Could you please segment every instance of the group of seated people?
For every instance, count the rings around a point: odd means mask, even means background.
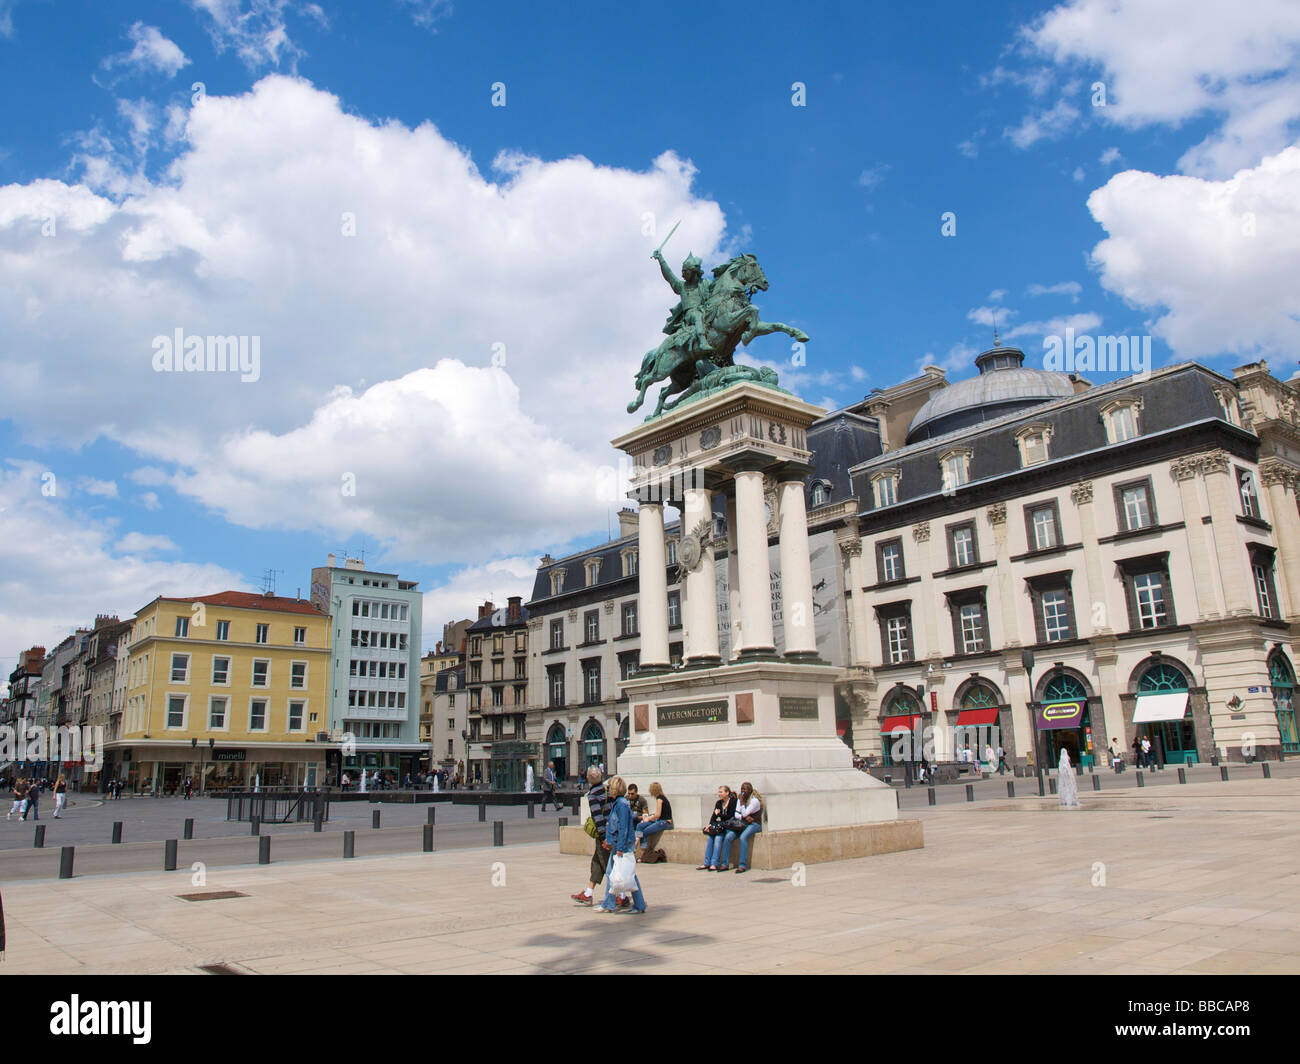
[[[744,782],[738,794],[725,784],[718,788],[718,799],[709,823],[703,830],[707,838],[704,862],[696,869],[718,872],[729,871],[732,844],[739,840],[737,873],[747,872],[750,840],[762,830],[762,800],[750,782]]]

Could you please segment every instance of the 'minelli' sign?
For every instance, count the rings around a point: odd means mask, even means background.
[[[724,699],[715,701],[670,705],[661,705],[657,707],[658,727],[698,724],[723,723],[728,722],[728,701]]]
[[[216,749],[213,754],[213,760],[217,761],[232,762],[242,762],[246,760],[246,750],[242,749]]]

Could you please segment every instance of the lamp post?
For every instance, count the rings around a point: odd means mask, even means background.
[[[1040,797],[1045,794],[1045,788],[1037,738],[1038,732],[1038,723],[1035,710],[1035,701],[1033,695],[1032,672],[1034,665],[1034,656],[1032,650],[1024,649],[1021,655],[1022,665],[1025,670],[1028,690],[1027,706],[1030,720],[1032,750]]]

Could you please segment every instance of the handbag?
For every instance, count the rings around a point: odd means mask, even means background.
[[[725,832],[726,828],[722,823],[711,822],[704,828],[704,833],[710,836],[716,836],[721,835]]]
[[[584,830],[587,835],[593,839],[597,838],[599,833],[596,823],[593,818],[589,816],[584,823]]]
[[[627,892],[637,889],[636,878],[636,861],[635,856],[630,850],[612,857],[609,864],[609,888],[615,892]]]
[[[734,817],[724,823],[725,830],[740,833],[744,831],[750,825],[740,818]]]

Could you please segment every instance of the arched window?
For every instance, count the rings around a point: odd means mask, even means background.
[[[583,762],[585,767],[602,764],[605,760],[605,739],[603,730],[597,721],[593,720],[587,723],[582,733]]]
[[[1152,756],[1158,763],[1189,764],[1198,762],[1195,727],[1190,712],[1187,673],[1169,661],[1157,661],[1143,670],[1136,684],[1137,699],[1134,716],[1136,735],[1148,737],[1153,745]],[[1146,712],[1148,706],[1158,706],[1154,713]],[[1173,698],[1161,698],[1157,696],[1177,696]]]
[[[568,745],[566,729],[562,723],[555,722],[547,732],[546,747],[547,761],[554,762],[557,779],[564,780],[568,774]]]
[[[829,492],[827,484],[823,481],[814,481],[811,488],[811,504],[813,508],[819,507],[825,505],[829,500]]]
[[[1043,701],[1060,701],[1083,700],[1087,699],[1087,693],[1082,684],[1072,676],[1064,673],[1059,673],[1048,681],[1044,689]]]
[[[961,700],[961,709],[978,709],[994,707],[1000,704],[996,693],[990,685],[981,682],[972,684],[968,687]]]
[[[1188,690],[1186,679],[1181,670],[1167,663],[1158,663],[1147,669],[1139,679],[1137,690],[1139,694],[1177,693]]]
[[[1300,753],[1300,734],[1297,730],[1294,706],[1295,684],[1295,675],[1285,654],[1276,650],[1269,658],[1269,671],[1274,704],[1283,751],[1290,754]]]
[[[917,719],[924,710],[914,691],[905,687],[897,687],[887,695],[882,707],[881,733],[882,745],[882,760],[885,765],[894,765],[919,758],[923,724]],[[916,743],[916,758],[910,756]]]

